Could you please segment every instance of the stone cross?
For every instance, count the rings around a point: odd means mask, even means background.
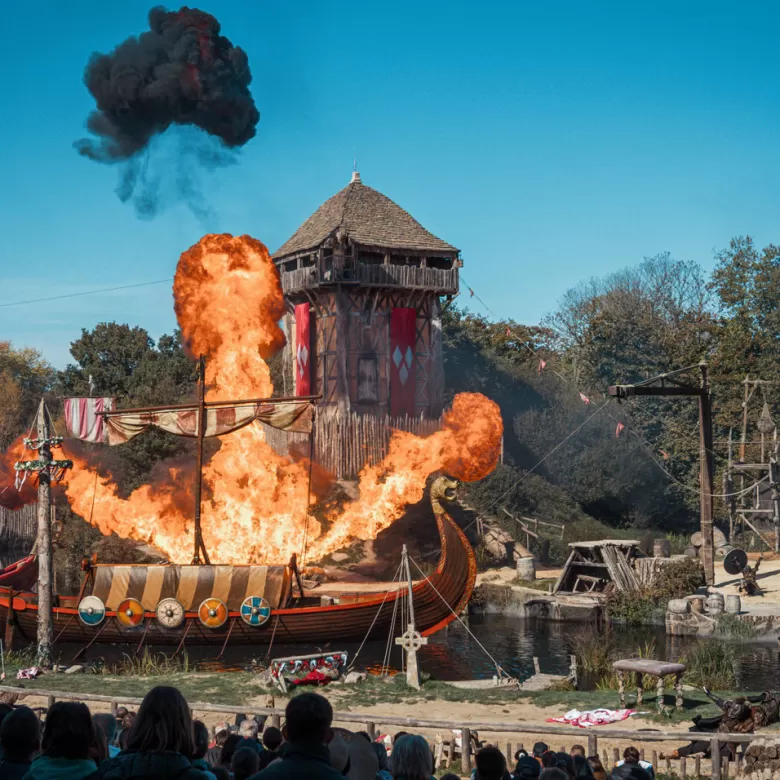
[[[409,623],[405,633],[395,639],[395,643],[403,648],[406,652],[406,666],[407,684],[419,691],[420,685],[419,670],[417,660],[417,651],[423,645],[427,645],[428,641],[427,637],[422,637],[420,633],[416,631],[414,623]]]

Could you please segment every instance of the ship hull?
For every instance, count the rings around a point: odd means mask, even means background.
[[[298,606],[272,610],[270,618],[262,627],[247,625],[238,612],[231,611],[225,624],[217,629],[209,629],[201,623],[196,612],[186,612],[184,624],[178,629],[166,629],[157,621],[153,612],[145,612],[143,625],[131,628],[121,626],[114,611],[107,611],[104,621],[96,627],[82,624],[75,608],[55,607],[53,611],[55,643],[112,644],[185,646],[189,645],[266,647],[273,644],[341,642],[366,638],[386,638],[395,619],[398,634],[408,598],[406,588],[358,596],[345,596],[340,603],[329,606]],[[436,571],[428,577],[415,583],[412,590],[416,628],[426,637],[449,624],[467,606],[476,578],[476,563],[473,551],[462,531],[445,512],[436,515],[442,547],[440,560]],[[13,594],[0,595],[0,620],[12,624],[22,639],[32,642],[36,639],[38,611],[34,596],[27,594]]]

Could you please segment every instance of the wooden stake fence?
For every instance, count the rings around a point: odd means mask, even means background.
[[[463,749],[461,755],[463,772],[470,772],[472,767],[471,736],[479,731],[498,734],[540,735],[550,746],[563,745],[559,738],[574,736],[579,743],[587,736],[588,755],[598,755],[598,739],[628,741],[637,746],[647,742],[689,742],[693,739],[704,739],[707,735],[681,731],[637,731],[599,727],[598,734],[591,731],[584,734],[581,728],[546,723],[477,721],[467,723],[380,715],[376,713],[334,712],[334,723],[354,724],[371,734],[376,734],[384,726],[440,730],[452,737],[454,730],[460,731]],[[111,695],[88,694],[37,688],[24,689],[25,695],[45,697],[50,708],[57,699],[107,703],[114,710],[119,704],[139,706],[142,698]],[[235,705],[189,702],[192,711],[235,715],[249,713],[267,716],[272,724],[277,725],[283,721],[284,709],[278,708],[256,707],[250,704]],[[711,770],[701,766],[701,760],[697,757],[694,761],[694,776],[700,776],[703,768],[706,776],[718,780],[736,772],[740,767],[727,759],[712,762]],[[762,735],[723,733],[709,739],[714,756],[718,755],[720,743],[749,743]],[[506,742],[507,762],[514,764],[514,750],[523,748],[523,743]],[[20,688],[11,686],[0,686],[0,692],[20,693]],[[658,753],[653,749],[651,762],[657,771],[658,765]],[[680,759],[678,763],[687,773],[688,765],[686,759]],[[666,758],[666,772],[672,772],[672,761]],[[612,761],[616,763],[620,752],[614,747]],[[609,758],[604,750],[605,767],[609,770]],[[449,764],[454,759],[455,751],[450,749]],[[677,772],[684,779],[684,774]]]

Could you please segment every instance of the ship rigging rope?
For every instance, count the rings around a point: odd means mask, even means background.
[[[75,293],[71,293],[22,301],[16,301],[0,303],[0,308],[44,302],[79,297],[107,292],[117,291],[160,284],[173,281],[172,277],[164,279],[146,282],[130,284],[98,289]]]
[[[629,435],[633,435],[642,446],[648,456],[658,468],[672,481],[684,490],[711,498],[727,499],[741,496],[760,483],[754,483],[750,488],[731,493],[711,494],[702,493],[700,489],[687,485],[666,469],[658,460],[655,455],[651,444],[634,430],[633,426],[627,426],[626,429]],[[500,318],[468,284],[465,278],[461,273],[461,278],[470,292],[491,316],[499,322]],[[507,329],[515,338],[517,343],[541,360],[541,355],[508,325]],[[552,367],[550,371],[567,385],[573,385],[572,381]],[[661,417],[643,408],[643,414],[657,421],[662,422]],[[525,472],[520,478],[517,483],[504,492],[505,496],[531,472]],[[704,450],[715,457],[716,453],[711,449]],[[608,413],[613,420],[620,422],[614,415]],[[596,411],[599,411],[610,402],[606,401],[604,405]],[[548,457],[553,453],[548,453],[543,460]],[[494,501],[489,509],[496,505]],[[575,384],[574,389],[580,392]]]
[[[350,669],[354,668],[354,665],[368,638],[378,618],[390,592],[391,591],[387,590],[369,628],[353,658],[352,664],[350,665]],[[394,576],[393,583],[400,582],[400,576],[404,562],[401,562],[398,567]]]
[[[444,603],[455,617],[460,623],[494,665],[499,677],[503,676],[511,680],[510,675],[504,671],[502,667],[473,633],[468,626],[452,608],[448,601],[442,595],[414,559],[409,555],[409,559],[414,565],[420,574],[428,584]]]
[[[394,637],[399,601],[403,600],[403,593],[400,598],[396,598],[394,601],[392,617],[387,642],[383,659],[383,663],[381,671],[383,677],[389,673],[389,667],[392,650],[392,642]],[[403,567],[403,562],[401,565],[401,570]],[[400,574],[399,576],[399,583],[400,581]]]

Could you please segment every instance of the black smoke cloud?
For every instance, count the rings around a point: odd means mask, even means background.
[[[87,121],[87,127],[94,137],[77,141],[75,147],[84,156],[102,163],[125,163],[117,192],[123,200],[133,199],[138,209],[142,202],[147,216],[153,213],[160,172],[143,175],[149,165],[148,152],[153,139],[175,125],[199,128],[213,140],[202,142],[203,153],[188,155],[189,159],[230,160],[229,150],[241,147],[254,137],[259,114],[249,89],[251,75],[246,53],[220,34],[220,24],[212,15],[185,6],[175,13],[156,6],[148,13],[149,31],[127,39],[109,54],[94,53],[86,67],[84,82],[97,104]],[[190,203],[197,176],[181,176],[180,170],[173,172],[182,197]],[[216,152],[214,141],[226,154]]]

